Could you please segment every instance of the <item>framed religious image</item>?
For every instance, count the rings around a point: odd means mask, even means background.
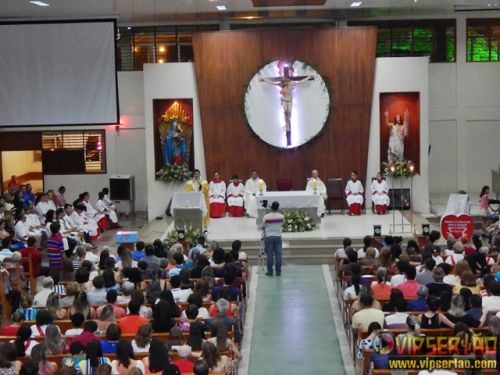
[[[194,170],[193,137],[193,104],[192,99],[153,99],[154,130],[155,164],[155,172],[159,171],[164,165],[186,165],[190,170]]]
[[[330,95],[326,83],[317,71],[307,63],[297,60],[291,61],[277,60],[263,66],[250,80],[244,98],[244,109],[247,122],[254,133],[263,141],[272,146],[285,149],[298,147],[308,142],[320,134],[328,118],[330,107]]]
[[[419,92],[391,92],[389,93],[380,93],[380,160],[390,164],[400,160],[405,160],[413,162],[417,174],[420,170],[420,97]]]

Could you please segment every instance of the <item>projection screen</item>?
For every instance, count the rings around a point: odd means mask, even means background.
[[[0,127],[25,126],[76,125],[85,125],[118,123],[119,118],[115,58],[115,20],[86,21],[25,23],[19,24],[0,24],[0,50],[2,54],[0,61]]]

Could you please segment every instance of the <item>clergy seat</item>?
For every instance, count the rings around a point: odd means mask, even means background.
[[[329,214],[331,214],[332,207],[335,202],[340,202],[340,210],[343,215],[344,209],[344,188],[345,190],[344,183],[344,178],[329,178],[327,181],[327,206]]]
[[[277,191],[291,191],[292,189],[292,180],[288,179],[277,179],[276,182],[276,187]]]

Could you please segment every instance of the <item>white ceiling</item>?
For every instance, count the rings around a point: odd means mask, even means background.
[[[30,4],[29,0],[0,0],[0,19],[55,18],[65,19],[94,17],[117,17],[120,24],[149,23],[159,22],[166,16],[174,14],[180,15],[184,13],[216,13],[216,5],[225,5],[229,12],[238,12],[264,10],[306,9],[327,9],[338,10],[343,13],[353,11],[367,15],[373,14],[379,16],[393,13],[400,15],[448,15],[453,14],[455,6],[490,9],[500,9],[500,0],[364,0],[359,8],[350,8],[351,0],[327,0],[325,5],[317,7],[263,8],[254,8],[250,0],[98,0],[43,0],[51,6],[43,7]]]

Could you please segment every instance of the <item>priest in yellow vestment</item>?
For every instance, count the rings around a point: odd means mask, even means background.
[[[193,172],[192,179],[186,182],[184,186],[184,192],[199,192],[203,194],[207,208],[207,212],[204,217],[204,225],[205,229],[208,228],[209,220],[209,206],[208,195],[209,187],[208,183],[205,179],[201,178],[201,172],[196,168]]]

